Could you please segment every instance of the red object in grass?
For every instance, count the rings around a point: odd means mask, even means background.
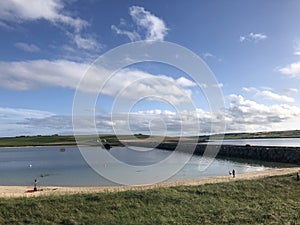
[[[28,190],[26,190],[26,193],[29,193],[36,192],[36,190],[32,189]]]

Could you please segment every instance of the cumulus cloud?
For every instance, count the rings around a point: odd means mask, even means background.
[[[53,87],[61,87],[73,89],[77,88],[79,82],[88,69],[88,78],[81,83],[79,90],[88,93],[98,93],[101,86],[106,83],[101,93],[110,96],[115,96],[119,94],[119,97],[131,99],[137,96],[158,96],[164,99],[174,102],[183,102],[190,98],[192,91],[187,88],[194,86],[195,83],[183,77],[178,78],[177,80],[171,77],[163,75],[154,75],[140,70],[132,69],[125,69],[118,72],[108,80],[104,74],[112,74],[113,71],[106,70],[105,68],[89,67],[89,64],[81,63],[65,60],[57,60],[53,61],[47,60],[33,60],[31,61],[9,62],[0,62],[0,78],[2,81],[0,87],[16,90],[30,90],[48,86]]]
[[[48,86],[55,86],[71,88],[75,88],[78,82],[84,73],[88,66],[87,64],[77,63],[69,61],[63,60],[50,61],[48,60],[34,60],[30,61],[4,62],[0,62],[0,71],[1,69],[0,77],[2,81],[0,84],[0,87],[16,90],[28,90],[35,89],[39,87]]]
[[[230,130],[235,131],[245,131],[266,130],[270,130],[277,126],[285,130],[284,123],[292,119],[297,118],[300,114],[300,108],[295,106],[291,106],[286,104],[274,105],[269,106],[262,104],[260,104],[254,101],[244,99],[244,97],[240,95],[231,95],[231,101],[230,105],[227,109],[226,116],[228,122],[226,127]],[[296,123],[295,126],[299,126]],[[293,128],[288,127],[292,130]]]
[[[96,114],[96,125],[98,133],[112,133],[116,130],[118,134],[128,134],[128,132],[137,133],[145,133],[149,134],[154,132],[157,135],[191,135],[208,134],[214,132],[211,125],[215,126],[217,132],[225,120],[227,132],[241,132],[262,131],[278,129],[297,129],[299,122],[297,119],[300,115],[300,108],[295,106],[284,104],[265,105],[246,99],[243,96],[234,94],[230,96],[231,101],[229,105],[225,110],[225,114],[212,113],[199,108],[192,111],[183,111],[179,113],[173,111],[156,109],[125,113],[119,112],[115,113],[113,117],[107,113]],[[44,118],[31,116],[18,123],[24,126],[29,126],[42,127],[52,132],[57,131],[65,133],[72,133],[72,123],[71,116],[47,115]],[[82,119],[81,133],[88,133],[92,131],[85,128],[84,119]],[[199,130],[195,129],[195,124],[199,125]],[[290,121],[295,121],[292,127]]]
[[[184,77],[181,77],[176,80],[176,81],[178,84],[179,85],[185,87],[191,87],[196,86],[196,83]]]
[[[285,95],[281,95],[273,92],[271,88],[267,87],[258,88],[254,87],[244,87],[241,89],[245,92],[252,93],[250,92],[254,93],[254,97],[261,97],[268,100],[283,102],[290,103],[295,101],[295,99],[291,97]],[[286,89],[285,92],[295,92],[295,89]]]
[[[295,42],[294,40],[294,55],[300,55],[300,41],[296,40]]]
[[[257,88],[253,87],[243,87],[242,90],[246,92],[256,92],[259,90]]]
[[[150,100],[154,97],[161,98],[171,103],[176,104],[189,101],[192,93],[189,87],[194,86],[193,82],[183,77],[181,77],[176,80],[173,78],[162,74],[160,75],[153,75],[149,73],[143,71],[132,69],[124,69],[115,74],[106,84],[103,89],[102,93],[112,96],[116,96],[117,94],[119,98],[137,99],[137,96],[144,97],[148,96]]]
[[[42,127],[32,126],[29,124],[24,126],[24,124],[19,124],[34,118],[37,119],[42,119],[50,117],[54,115],[53,113],[45,111],[29,109],[17,108],[8,108],[0,107],[0,121],[1,119],[0,128],[0,136],[2,137],[9,136],[26,135],[30,135],[30,134],[34,135],[39,134],[37,130],[41,130],[44,128]],[[44,134],[48,134],[46,133],[41,133]]]
[[[190,111],[183,111],[179,112],[167,110],[156,109],[142,110],[134,112],[125,113],[121,112],[115,112],[113,116],[109,113],[96,113],[95,121],[98,133],[112,133],[116,130],[118,134],[128,134],[128,127],[132,133],[150,133],[158,135],[191,135],[208,134],[214,132],[211,126],[214,125],[216,129],[216,133],[225,120],[227,132],[244,132],[259,131],[293,129],[297,129],[300,124],[298,119],[300,115],[300,107],[284,104],[278,104],[270,105],[260,104],[254,101],[245,99],[243,96],[233,94],[229,96],[230,102],[225,110],[225,114],[215,113],[198,108]],[[63,134],[72,134],[72,117],[59,115],[44,111],[24,109],[0,108],[1,128],[0,136],[6,136],[10,134],[10,136],[29,134],[35,135],[38,134],[52,134],[56,133]],[[83,117],[81,120],[82,125],[80,132],[84,134],[92,132],[85,125],[85,121]],[[199,129],[195,129],[195,124],[199,125]],[[88,124],[91,121],[86,118]]]
[[[239,41],[242,42],[247,41],[256,43],[262,40],[264,40],[268,38],[268,36],[262,33],[254,33],[252,32],[247,35],[245,36],[240,36],[240,37]]]
[[[31,52],[36,52],[40,51],[40,48],[37,46],[33,44],[29,44],[22,42],[17,42],[16,44],[15,42],[15,47],[24,51]]]
[[[73,39],[76,45],[79,49],[90,50],[94,50],[92,51],[98,50],[102,48],[102,45],[98,43],[96,39],[92,37],[84,37],[79,34],[75,34],[74,36],[73,34]]]
[[[294,99],[290,97],[284,95],[280,95],[270,91],[264,90],[266,91],[261,91],[257,92],[257,94],[255,95],[259,96],[263,97],[263,98],[276,101],[285,102],[289,103],[294,102]]]
[[[114,31],[118,34],[127,36],[130,40],[131,41],[137,41],[141,40],[141,36],[136,32],[138,31],[133,31],[123,30],[114,25],[113,26],[112,24],[111,29]]]
[[[73,15],[65,9],[65,1],[61,0],[35,0],[29,3],[27,1],[13,0],[6,0],[4,1],[0,1],[0,27],[9,28],[12,23],[21,23],[35,21],[45,20],[59,28],[70,38],[70,44],[76,48],[81,51],[77,55],[84,55],[80,59],[80,61],[87,61],[86,58],[90,58],[94,59],[96,56],[90,57],[86,57],[87,54],[82,54],[82,52],[86,52],[91,54],[101,50],[102,46],[97,40],[94,35],[85,34],[83,29],[90,25],[87,21]],[[25,51],[33,52],[37,52],[39,49],[36,45],[19,42],[14,46]]]
[[[53,23],[59,23],[70,26],[74,28],[79,31],[84,27],[88,25],[88,22],[79,18],[74,18],[63,12],[64,6],[63,2],[60,0],[36,0],[29,3],[27,1],[11,0],[7,0],[3,1],[0,1],[0,19],[7,21],[12,21],[19,22],[36,20],[43,19]]]
[[[217,83],[217,84],[213,86],[216,88],[221,88],[225,85],[222,83]]]
[[[278,69],[282,74],[287,75],[291,77],[300,77],[300,60],[299,62],[291,63],[291,64],[284,67]]]
[[[135,23],[138,29],[137,30],[129,31],[125,29],[123,29],[119,28],[127,24],[123,22],[119,25],[120,27],[118,27],[114,25],[111,26],[111,29],[115,31],[118,34],[126,35],[131,41],[134,41],[143,39],[149,41],[159,41],[164,40],[164,39],[168,32],[168,29],[164,21],[142,7],[136,6],[131,6],[129,9],[129,13],[132,19]],[[139,33],[143,32],[143,35]]]
[[[284,88],[283,91],[289,93],[298,93],[299,91],[299,89],[297,88]]]

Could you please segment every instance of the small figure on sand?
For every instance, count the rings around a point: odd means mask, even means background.
[[[38,180],[39,179],[35,178],[34,183],[34,191],[37,191]]]
[[[297,172],[296,176],[296,180],[299,181],[300,181],[300,179],[299,172]]]
[[[233,178],[235,178],[235,170],[233,168],[232,173]]]

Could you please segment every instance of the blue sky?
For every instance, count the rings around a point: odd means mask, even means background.
[[[72,108],[74,95],[78,83],[91,63],[104,53],[122,44],[143,40],[173,42],[189,49],[201,57],[214,73],[224,96],[226,109],[224,114],[227,132],[299,129],[300,103],[300,19],[300,1],[295,1],[187,1],[104,1],[90,0],[86,1],[66,0],[33,0],[29,5],[27,1],[8,0],[0,2],[0,119],[0,136],[32,135],[41,134],[72,134]],[[113,133],[112,125],[122,124],[124,118],[121,111],[118,121],[111,121],[110,116],[111,110],[110,106],[116,96],[114,89],[131,82],[138,77],[146,77],[151,80],[155,77],[168,77],[169,81],[179,86],[196,105],[196,110],[185,112],[191,123],[198,121],[202,128],[198,131],[188,130],[184,134],[207,133],[212,115],[201,90],[206,88],[204,83],[199,90],[188,75],[177,69],[157,63],[146,63],[139,65],[134,65],[121,71],[110,85],[114,87],[104,93],[103,99],[97,103],[96,111],[98,133]],[[133,133],[149,133],[149,123],[158,128],[160,123],[152,118],[158,118],[164,121],[168,128],[168,134],[175,135],[179,132],[181,122],[173,106],[151,99],[137,103],[130,115],[133,119],[131,126]],[[126,93],[128,98],[142,94],[156,93],[166,99],[180,99],[179,93],[169,92],[170,87],[162,88],[163,83],[157,86],[152,83],[143,83],[143,86],[134,87]]]

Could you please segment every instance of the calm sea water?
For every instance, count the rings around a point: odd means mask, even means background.
[[[52,147],[37,147],[15,148],[0,148],[0,185],[32,185],[35,177],[37,177],[41,185],[58,186],[96,186],[119,185],[102,177],[95,172],[86,162],[83,158],[81,153],[76,146],[67,146],[65,152],[60,151],[60,147],[54,146]],[[286,167],[291,165],[267,163],[248,161],[236,161],[224,159],[215,159],[211,165],[204,171],[200,171],[199,164],[201,157],[197,156],[193,156],[187,164],[176,174],[168,180],[176,180],[189,179],[213,176],[228,175],[228,171],[235,169],[237,174],[242,173],[265,170],[274,167]],[[133,150],[126,147],[115,147],[108,152],[119,160],[134,166],[149,165],[164,159],[169,156],[171,152],[156,149],[152,150],[141,148],[140,151]],[[100,162],[100,167],[107,171],[122,172],[120,167],[116,164],[109,162]],[[175,165],[160,163],[161,172]],[[136,170],[129,175],[133,177],[142,172],[142,170]],[[175,157],[179,162],[183,153],[176,153]],[[95,148],[95,151],[99,151],[99,148]]]
[[[267,139],[239,139],[223,140],[223,144],[228,145],[244,145],[249,144],[255,146],[279,146],[296,147],[300,147],[300,138],[271,138]],[[214,143],[217,141],[213,141],[210,143]]]

